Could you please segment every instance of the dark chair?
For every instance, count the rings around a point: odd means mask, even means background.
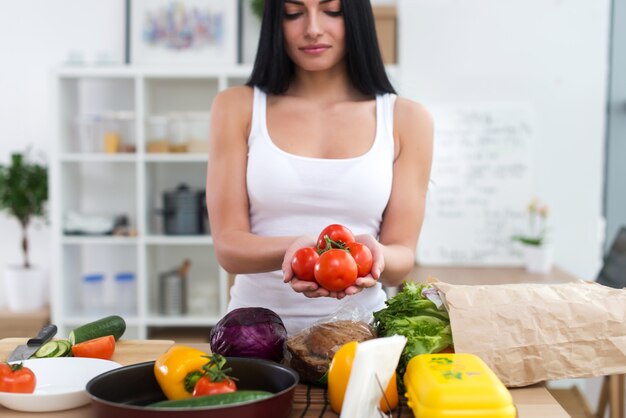
[[[596,282],[609,287],[618,288],[626,288],[626,226],[621,228],[613,242],[606,256],[605,255],[603,266],[597,277]]]

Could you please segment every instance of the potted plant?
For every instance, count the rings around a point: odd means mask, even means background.
[[[257,17],[262,18],[264,6],[264,1],[266,0],[251,0],[250,5],[251,8],[253,12]]]
[[[521,244],[526,270],[532,273],[545,273],[549,272],[552,266],[552,246],[546,241],[547,229],[547,221],[549,214],[549,208],[547,204],[543,204],[535,197],[528,205],[527,209],[528,219],[528,232],[525,234],[514,235],[513,240]]]
[[[21,265],[7,266],[4,273],[4,291],[9,309],[19,311],[36,310],[42,308],[46,302],[47,287],[46,278],[43,270],[32,266],[29,257],[29,243],[27,234],[30,223],[35,217],[43,217],[45,213],[45,206],[48,199],[48,175],[47,170],[43,165],[27,160],[23,154],[16,153],[11,156],[11,164],[6,166],[0,165],[0,209],[5,211],[19,222],[22,234],[21,243],[23,258]]]

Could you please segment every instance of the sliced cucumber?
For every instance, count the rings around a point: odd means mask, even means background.
[[[34,355],[35,358],[44,358],[63,357],[69,355],[71,350],[71,346],[68,340],[59,340],[57,341],[50,341],[46,343],[37,350]]]
[[[116,341],[125,333],[126,325],[124,319],[116,315],[112,315],[81,326],[70,332],[69,337],[69,342],[73,345],[89,340],[106,336],[113,335]]]
[[[56,357],[56,354],[59,350],[59,344],[55,341],[49,341],[42,346],[35,352],[34,356],[37,358],[43,358]]]

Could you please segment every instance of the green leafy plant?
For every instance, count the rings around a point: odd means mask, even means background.
[[[512,239],[526,245],[537,246],[541,246],[545,241],[547,230],[547,219],[549,215],[549,208],[547,204],[543,204],[535,197],[528,205],[527,209],[529,225],[528,233],[524,234],[515,235]]]
[[[45,205],[48,199],[48,174],[45,166],[29,161],[20,153],[16,153],[11,156],[11,164],[7,166],[0,165],[0,210],[5,210],[17,219],[22,229],[22,239],[21,243],[23,254],[23,268],[30,268],[29,255],[29,247],[27,235],[27,231],[31,221],[35,217],[43,217],[45,213]]]
[[[261,18],[263,14],[264,4],[265,0],[251,0],[250,2],[250,6],[253,12],[257,17]]]

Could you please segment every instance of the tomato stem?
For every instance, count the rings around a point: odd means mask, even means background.
[[[14,364],[9,364],[10,369],[11,367],[12,372],[16,372],[22,369],[23,367],[23,363],[16,363]]]
[[[324,248],[322,249],[318,244],[317,249],[317,251],[319,255],[331,249],[338,249],[347,250],[346,246],[347,244],[340,240],[337,241],[330,239],[328,235],[324,235],[324,240],[326,244]]]

